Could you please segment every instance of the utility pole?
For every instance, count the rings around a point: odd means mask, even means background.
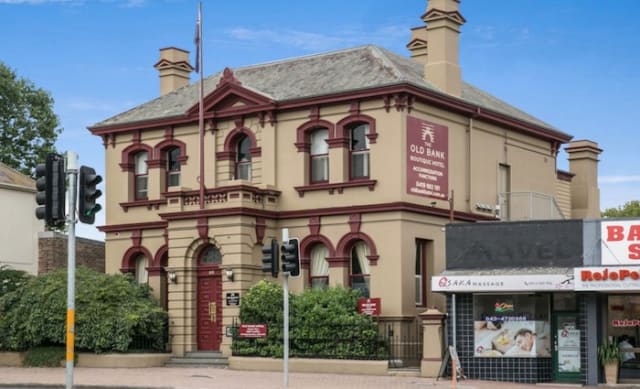
[[[67,318],[66,341],[66,389],[70,389],[73,387],[74,359],[75,331],[75,279],[76,257],[76,238],[75,234],[76,214],[77,183],[78,167],[77,163],[78,157],[77,153],[68,150],[67,155],[67,165],[66,172],[69,188],[67,193],[69,210],[67,221],[68,225],[67,276]]]

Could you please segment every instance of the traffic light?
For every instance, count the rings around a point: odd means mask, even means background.
[[[276,239],[272,239],[270,243],[262,247],[262,251],[263,255],[262,260],[262,272],[270,272],[273,277],[277,279],[278,273],[278,243]]]
[[[283,242],[282,247],[282,268],[283,272],[289,272],[290,276],[295,277],[300,276],[300,267],[299,248],[299,244],[298,239],[294,238],[287,242]]]
[[[36,203],[41,206],[36,208],[35,214],[38,219],[45,221],[46,225],[53,227],[60,227],[64,225],[66,220],[65,203],[66,185],[64,159],[60,154],[48,153],[44,164],[38,164],[35,169],[36,175]]]
[[[93,168],[81,165],[79,175],[80,175],[79,182],[78,216],[80,221],[87,224],[94,224],[95,218],[95,214],[102,209],[101,205],[96,203],[97,198],[99,198],[103,193],[95,187],[102,181],[102,177],[96,174],[95,170]]]

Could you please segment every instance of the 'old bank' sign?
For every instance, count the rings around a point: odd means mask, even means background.
[[[407,170],[406,174],[407,184],[407,193],[422,196],[445,200],[448,198],[448,127],[409,116],[407,116]]]

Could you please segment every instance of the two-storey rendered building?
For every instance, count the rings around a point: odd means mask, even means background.
[[[225,70],[189,85],[191,69],[186,51],[169,47],[161,50],[158,63],[162,96],[92,126],[89,130],[105,142],[106,191],[106,272],[132,272],[140,282],[148,282],[170,313],[171,351],[176,355],[199,350],[229,351],[230,338],[225,337],[225,329],[238,314],[238,305],[228,304],[226,296],[242,296],[255,282],[269,276],[261,271],[261,247],[273,238],[281,240],[281,228],[288,228],[290,237],[300,238],[302,277],[290,279],[292,291],[340,285],[359,289],[363,295],[382,299],[382,321],[412,321],[430,305],[446,309],[444,296],[431,292],[429,280],[444,269],[445,253],[444,226],[448,223],[525,219],[587,217],[598,211],[597,144],[585,140],[570,145],[571,173],[557,171],[557,152],[573,137],[463,81],[458,63],[459,28],[465,23],[456,0],[430,0],[422,19],[426,24],[412,30],[408,57],[376,46],[364,46],[264,64]],[[199,129],[199,91],[202,85],[204,126]]]

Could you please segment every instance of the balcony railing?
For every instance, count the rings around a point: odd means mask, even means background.
[[[498,195],[498,203],[497,216],[503,221],[534,220],[565,219],[565,218],[554,196],[546,194],[534,192],[511,192],[507,193],[502,193]]]

